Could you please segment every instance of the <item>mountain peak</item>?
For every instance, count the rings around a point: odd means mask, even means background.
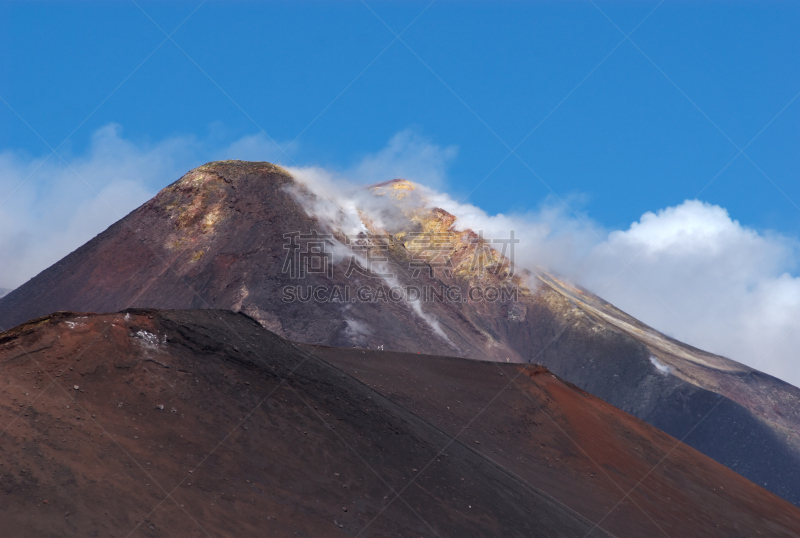
[[[417,184],[405,179],[399,178],[394,179],[378,183],[371,186],[369,188],[374,190],[379,189],[406,190],[414,190],[417,188]]]

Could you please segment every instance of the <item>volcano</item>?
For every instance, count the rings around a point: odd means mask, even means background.
[[[394,352],[300,345],[284,340],[244,314],[215,310],[165,311],[135,309],[113,314],[55,313],[0,334],[0,366],[5,383],[0,395],[0,413],[6,426],[0,453],[0,487],[4,493],[0,519],[5,534],[19,536],[499,536],[800,536],[800,510],[666,434],[563,381],[543,367]]]
[[[538,364],[583,390],[651,424],[795,505],[800,505],[800,389],[734,361],[696,349],[659,333],[583,288],[545,270],[525,271],[516,267],[503,250],[472,230],[461,228],[454,216],[426,202],[423,190],[409,181],[396,180],[334,198],[276,165],[224,160],[194,169],[97,237],[0,300],[0,326],[6,329],[57,310],[111,312],[132,308],[185,309],[224,309],[244,313],[284,339],[306,344],[468,358],[512,364]]]

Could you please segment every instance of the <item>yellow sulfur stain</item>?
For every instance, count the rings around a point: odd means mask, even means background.
[[[221,212],[219,207],[215,207],[208,212],[203,219],[203,223],[204,233],[208,231],[212,230],[216,223],[220,221],[222,217]]]
[[[172,250],[181,250],[186,247],[188,242],[185,238],[180,238],[175,240],[168,243],[167,247]]]

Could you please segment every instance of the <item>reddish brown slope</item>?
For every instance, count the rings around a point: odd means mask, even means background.
[[[605,517],[627,489],[635,485],[675,442],[666,435],[557,379],[544,368],[354,349],[316,348],[313,355],[265,330],[249,318],[229,312],[205,310],[97,315],[56,314],[0,334],[0,366],[5,384],[0,391],[0,486],[5,494],[0,510],[0,527],[11,536],[85,535],[90,536],[348,536],[603,536],[606,528],[619,536],[799,536],[800,510],[687,447],[678,446],[609,517]]]
[[[449,437],[339,370],[266,331],[250,318],[228,312],[206,310],[102,315],[57,314],[0,334],[2,441],[0,445],[0,527],[4,536],[355,536],[585,536],[592,524],[460,443],[451,444],[444,455],[436,456]]]
[[[800,510],[666,434],[555,377],[543,367],[479,362],[453,358],[370,351],[355,352],[338,348],[316,348],[315,353],[459,440],[529,483],[535,485],[615,535],[624,536],[767,536],[800,534]]]

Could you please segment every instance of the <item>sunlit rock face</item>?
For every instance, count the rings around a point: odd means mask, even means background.
[[[445,355],[512,363],[540,363],[583,389],[651,423],[792,502],[800,504],[800,390],[730,360],[682,344],[637,321],[581,287],[541,268],[527,271],[513,265],[513,237],[487,239],[429,200],[426,189],[406,180],[394,180],[347,192],[326,192],[310,181],[269,163],[225,161],[206,164],[190,172],[85,245],[0,300],[0,326],[5,329],[56,310],[111,312],[130,307],[181,308],[220,308],[244,312],[270,330],[291,340],[314,344]]]

